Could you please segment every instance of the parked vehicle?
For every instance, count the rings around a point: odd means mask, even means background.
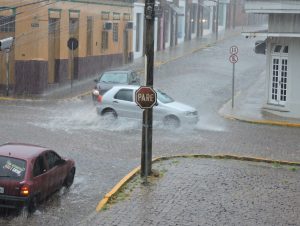
[[[113,87],[108,91],[100,98],[96,108],[98,114],[102,116],[115,118],[120,117],[124,117],[134,119],[142,120],[142,109],[136,104],[135,99],[135,93],[139,86],[127,85],[119,85]],[[174,100],[169,96],[165,93],[161,91],[156,89],[157,95],[157,104],[153,108],[153,117],[155,121],[162,121],[165,126],[178,127],[183,124],[196,124],[198,120],[198,115],[196,109],[190,106],[181,103]]]
[[[140,79],[138,75],[135,71],[131,70],[115,70],[111,71],[107,71],[101,74],[99,78],[94,80],[96,84],[92,93],[92,97],[95,101],[97,97],[97,90],[101,96],[102,95],[111,88],[115,85],[119,84],[138,85],[140,84]]]
[[[15,208],[20,210],[25,213],[30,213],[34,211],[37,204],[59,189],[63,186],[70,187],[73,182],[76,168],[73,160],[60,157],[55,151],[44,147],[28,144],[9,143],[0,145],[0,207],[5,208]]]

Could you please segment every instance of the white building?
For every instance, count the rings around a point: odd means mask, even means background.
[[[144,2],[139,1],[134,3],[133,14],[133,47],[134,59],[138,58],[143,56],[144,52],[143,48],[144,44],[144,25],[145,27],[144,18],[144,6],[145,6]],[[155,20],[155,28],[154,26],[155,37],[157,37],[157,17]],[[157,48],[157,39],[155,38],[155,44],[154,42],[155,52]]]
[[[261,37],[266,40],[266,81],[267,81],[265,90],[264,109],[265,109],[275,114],[287,117],[300,118],[300,75],[299,71],[300,49],[300,0],[246,0],[245,9],[247,13],[265,14],[269,14],[268,25],[268,29],[264,31],[246,32],[244,34],[245,36],[254,37]]]

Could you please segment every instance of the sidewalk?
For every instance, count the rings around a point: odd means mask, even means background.
[[[148,178],[148,185],[143,185],[141,178],[137,175],[122,188],[110,204],[106,205],[100,212],[96,212],[78,224],[81,225],[101,225],[144,226],[159,225],[163,226],[176,225],[184,226],[207,225],[299,225],[300,219],[300,196],[299,192],[300,182],[299,166],[294,166],[275,164],[260,163],[253,161],[245,161],[226,159],[180,158],[181,157],[155,162],[152,167],[159,172],[159,177]]]
[[[265,95],[265,71],[259,76],[259,79],[252,86],[245,90],[235,95],[234,100],[234,105],[232,108],[232,99],[228,102],[219,110],[219,114],[226,118],[230,119],[234,119],[247,122],[263,124],[278,125],[285,126],[300,127],[300,119],[287,118],[278,116],[273,114],[265,108],[264,110],[264,105],[263,98]]]

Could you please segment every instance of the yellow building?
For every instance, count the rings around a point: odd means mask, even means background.
[[[132,60],[133,53],[132,48],[132,12],[133,10],[131,1],[125,0],[116,0],[112,1],[102,0],[51,0],[47,1],[35,0],[0,0],[0,38],[14,37],[14,43],[12,49],[8,54],[4,51],[0,52],[0,88],[3,92],[6,88],[8,80],[11,94],[40,94],[47,90],[62,84],[68,83],[98,74],[107,68],[121,65]],[[78,48],[70,51],[70,47],[76,48],[76,42],[70,42],[70,46],[68,47],[68,39],[75,38],[78,42]],[[9,70],[7,70],[6,63],[6,55],[9,55]]]

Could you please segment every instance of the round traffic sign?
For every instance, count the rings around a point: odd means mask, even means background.
[[[234,45],[235,46],[231,46],[230,49],[230,54],[237,54],[238,52],[238,47]]]
[[[230,54],[229,61],[234,64],[238,61],[238,56],[234,54],[232,54],[231,56]]]
[[[74,50],[77,49],[78,45],[78,40],[75,38],[69,38],[68,43],[67,41],[67,45],[70,50]]]
[[[138,106],[143,109],[150,108],[152,108],[157,102],[157,94],[152,87],[145,86],[141,86],[140,88],[136,90],[135,95],[135,101]]]

